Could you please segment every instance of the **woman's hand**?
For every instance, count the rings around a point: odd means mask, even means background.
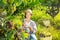
[[[25,22],[23,22],[22,25],[23,28],[25,28]]]
[[[33,29],[30,25],[29,27],[30,31],[33,32],[35,31]]]
[[[23,21],[22,25],[21,32],[23,31],[25,27],[25,23]]]

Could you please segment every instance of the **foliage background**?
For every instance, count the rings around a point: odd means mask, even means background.
[[[60,40],[60,0],[0,0],[0,40],[14,40],[15,39],[15,36],[14,36],[15,34],[18,35],[17,32],[21,34],[19,31],[21,27],[22,24],[22,21],[24,19],[24,10],[28,9],[29,8],[29,9],[32,9],[32,12],[33,12],[33,16],[30,18],[36,22],[36,25],[37,25],[37,32],[36,33],[37,38],[39,40],[39,38],[40,36],[39,36],[41,32],[43,33],[47,31],[47,32],[50,32],[52,36],[52,38],[53,40]],[[50,21],[50,26],[48,30],[43,23],[44,20],[49,20]],[[12,23],[11,24],[13,24],[13,26],[12,29],[11,29],[8,27],[7,23],[6,23],[7,21],[11,21]],[[16,37],[16,40],[18,40],[19,38],[22,38],[18,36]],[[58,12],[56,13],[56,11]],[[51,11],[52,10],[52,12]],[[8,35],[10,35],[8,36]],[[48,11],[48,12],[47,11]],[[52,13],[52,14],[51,14]],[[47,24],[46,24],[47,25]],[[16,28],[15,28],[16,27]],[[47,30],[46,29],[47,29]],[[23,35],[24,36],[24,35]]]

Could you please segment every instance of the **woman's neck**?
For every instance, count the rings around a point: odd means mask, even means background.
[[[25,21],[30,22],[30,19],[28,18],[25,19],[27,20]]]

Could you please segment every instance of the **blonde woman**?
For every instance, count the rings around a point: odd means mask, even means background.
[[[37,27],[36,29],[36,25],[35,22],[31,20],[32,12],[30,9],[27,9],[25,12],[25,18],[22,25],[22,31],[24,31],[29,34],[29,40],[37,40],[35,35]]]

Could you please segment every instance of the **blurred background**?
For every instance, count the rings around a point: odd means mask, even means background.
[[[22,40],[24,36],[25,37],[29,34],[24,34],[24,32],[20,33],[20,29],[22,25],[22,21],[24,18],[24,11],[27,9],[31,9],[33,13],[33,17],[32,15],[31,19],[34,20],[37,26],[37,33],[36,31],[37,40],[60,40],[60,0],[0,0],[0,40]]]

